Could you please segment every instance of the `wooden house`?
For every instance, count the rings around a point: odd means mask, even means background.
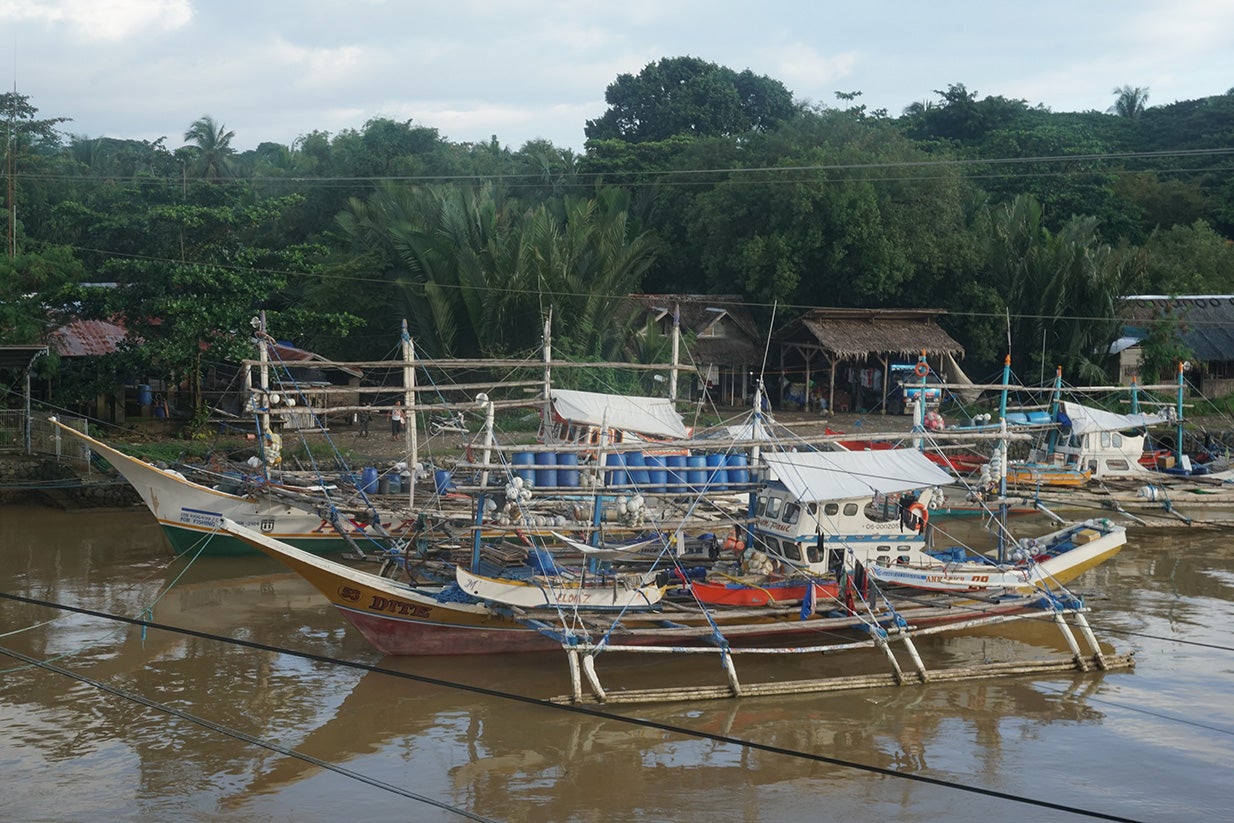
[[[629,304],[645,319],[637,325],[650,321],[655,324],[663,335],[671,335],[675,313],[687,342],[680,355],[682,370],[693,375],[691,393],[695,396],[705,391],[714,404],[741,406],[752,393],[751,373],[761,369],[764,347],[759,329],[739,295],[660,294],[630,295]]]

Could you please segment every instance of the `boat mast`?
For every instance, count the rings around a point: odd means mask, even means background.
[[[1057,427],[1061,405],[1062,365],[1057,365],[1050,410],[1050,418],[1056,426],[1050,430],[1047,440],[1046,456],[1054,455],[1057,445],[1059,431]]]
[[[998,541],[998,562],[1005,563],[1008,507],[1007,502],[1008,436],[1006,415],[1008,394],[1010,385],[1010,369],[1011,357],[1009,353],[1005,358],[999,411],[1000,425],[1000,441],[996,448],[1000,451],[999,472],[999,518]]]
[[[1177,396],[1176,419],[1176,453],[1177,463],[1180,468],[1190,468],[1185,464],[1184,449],[1184,400],[1186,363],[1180,360],[1177,369]]]
[[[912,431],[917,432],[924,432],[925,428],[926,390],[929,367],[926,357],[926,352],[923,348],[920,354],[917,366],[915,370],[920,375],[920,390],[913,407],[913,422]],[[914,448],[921,451],[924,447],[924,437],[914,437]]]
[[[671,363],[669,389],[669,400],[675,403],[678,397],[679,354],[680,340],[680,323],[679,304],[675,303],[673,309],[673,318],[671,338]]]
[[[550,305],[549,311],[544,323],[542,352],[543,360],[543,413],[542,422],[543,429],[547,434],[552,424],[551,371],[552,350],[551,339],[552,317],[552,308]]]
[[[485,409],[485,437],[482,461],[483,468],[480,477],[480,491],[476,498],[476,507],[472,546],[471,571],[479,570],[483,518],[487,499],[487,490],[490,472],[488,466],[490,462],[494,440],[493,434],[495,410],[494,404],[485,393],[476,396],[477,403]]]
[[[416,378],[414,364],[415,353],[413,340],[410,338],[407,320],[403,318],[401,332],[401,353],[404,364],[403,375],[405,391],[404,406],[406,417],[405,446],[411,471],[408,493],[409,508],[414,509],[415,501],[415,477],[418,460],[418,438],[416,405],[417,401]]]

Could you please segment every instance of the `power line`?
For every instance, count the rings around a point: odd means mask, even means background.
[[[1131,821],[1135,819],[956,782],[784,747],[770,745],[672,724],[616,714],[589,707],[554,703],[546,700],[475,685],[463,684],[428,676],[240,639],[38,599],[0,592],[0,597],[23,603],[70,611],[74,613],[161,630],[272,653],[405,679],[425,684],[618,722],[626,723],[688,737],[700,738],[754,750],[851,769],[881,776],[892,777],[1046,809],[1111,821]]]

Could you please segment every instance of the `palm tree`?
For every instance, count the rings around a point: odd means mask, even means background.
[[[211,115],[204,115],[190,126],[184,136],[185,142],[195,144],[193,148],[196,155],[193,172],[212,182],[218,182],[230,175],[230,157],[235,153],[229,143],[235,135],[234,131],[226,131],[224,125],[217,123]]]
[[[1149,87],[1136,87],[1124,86],[1120,88],[1116,88],[1112,91],[1116,96],[1116,102],[1108,111],[1122,117],[1137,119],[1145,109],[1149,96]]]

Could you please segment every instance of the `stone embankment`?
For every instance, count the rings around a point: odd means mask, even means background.
[[[125,507],[139,505],[141,502],[134,489],[121,478],[93,471],[88,474],[75,470],[72,465],[45,457],[9,454],[0,456],[0,504],[42,505],[63,508]]]

